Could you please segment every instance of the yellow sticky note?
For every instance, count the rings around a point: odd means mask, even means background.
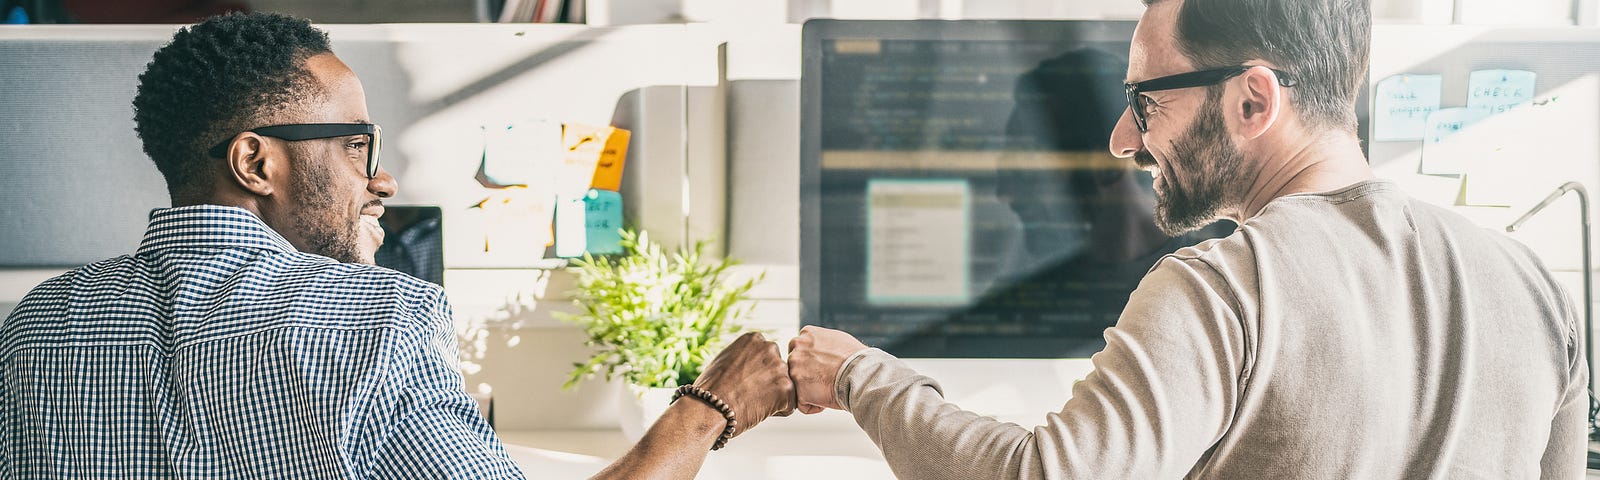
[[[473,205],[482,215],[485,225],[483,252],[486,258],[509,264],[520,264],[542,258],[546,247],[554,244],[551,224],[554,213],[554,198],[546,193],[520,186],[514,186],[493,191],[490,196]]]

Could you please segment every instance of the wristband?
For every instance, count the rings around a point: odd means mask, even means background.
[[[734,435],[737,428],[737,422],[731,408],[717,396],[706,389],[693,384],[680,386],[674,394],[672,401],[675,402],[683,396],[691,396],[705,402],[723,415],[727,422],[724,431],[710,449],[714,451],[723,448]]]

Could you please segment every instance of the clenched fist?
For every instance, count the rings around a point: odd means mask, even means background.
[[[798,396],[799,408],[805,414],[815,414],[826,408],[841,409],[835,398],[835,382],[846,359],[868,347],[849,334],[841,331],[807,325],[789,344],[789,375],[792,379]]]
[[[796,407],[796,396],[794,386],[777,344],[764,338],[760,333],[750,332],[738,338],[709,363],[695,384],[710,391],[731,407],[737,422],[736,437],[771,416],[788,416]]]

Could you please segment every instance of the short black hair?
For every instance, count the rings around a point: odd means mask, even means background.
[[[223,14],[179,30],[168,44],[157,50],[141,76],[133,104],[136,129],[146,151],[166,180],[173,202],[192,201],[212,191],[206,174],[216,160],[208,157],[207,149],[247,129],[261,127],[266,118],[294,107],[298,102],[320,94],[322,88],[304,64],[308,57],[331,51],[326,33],[312,26],[308,20],[277,14]]]
[[[1293,104],[1310,126],[1356,132],[1355,101],[1367,74],[1371,34],[1370,0],[1185,0],[1177,16],[1176,37],[1181,49],[1198,68],[1218,68],[1239,65],[1254,59],[1266,60],[1293,76],[1297,83],[1291,96]],[[1164,0],[1145,0],[1147,6]]]

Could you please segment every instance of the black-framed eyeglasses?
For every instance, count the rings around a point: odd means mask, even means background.
[[[369,180],[376,178],[379,166],[381,143],[381,129],[377,124],[363,123],[312,123],[310,124],[287,124],[255,128],[247,131],[261,135],[291,141],[298,141],[358,135],[367,135],[370,141],[366,148],[366,175]],[[209,155],[218,158],[224,158],[232,141],[231,137],[208,150]]]
[[[1196,71],[1157,78],[1139,82],[1125,83],[1126,98],[1137,128],[1142,133],[1148,131],[1144,93],[1151,92],[1213,85],[1237,76],[1249,70],[1254,65],[1240,65],[1237,66]],[[1293,87],[1298,82],[1287,73],[1275,69],[1271,69],[1277,76],[1278,84],[1285,87]]]

